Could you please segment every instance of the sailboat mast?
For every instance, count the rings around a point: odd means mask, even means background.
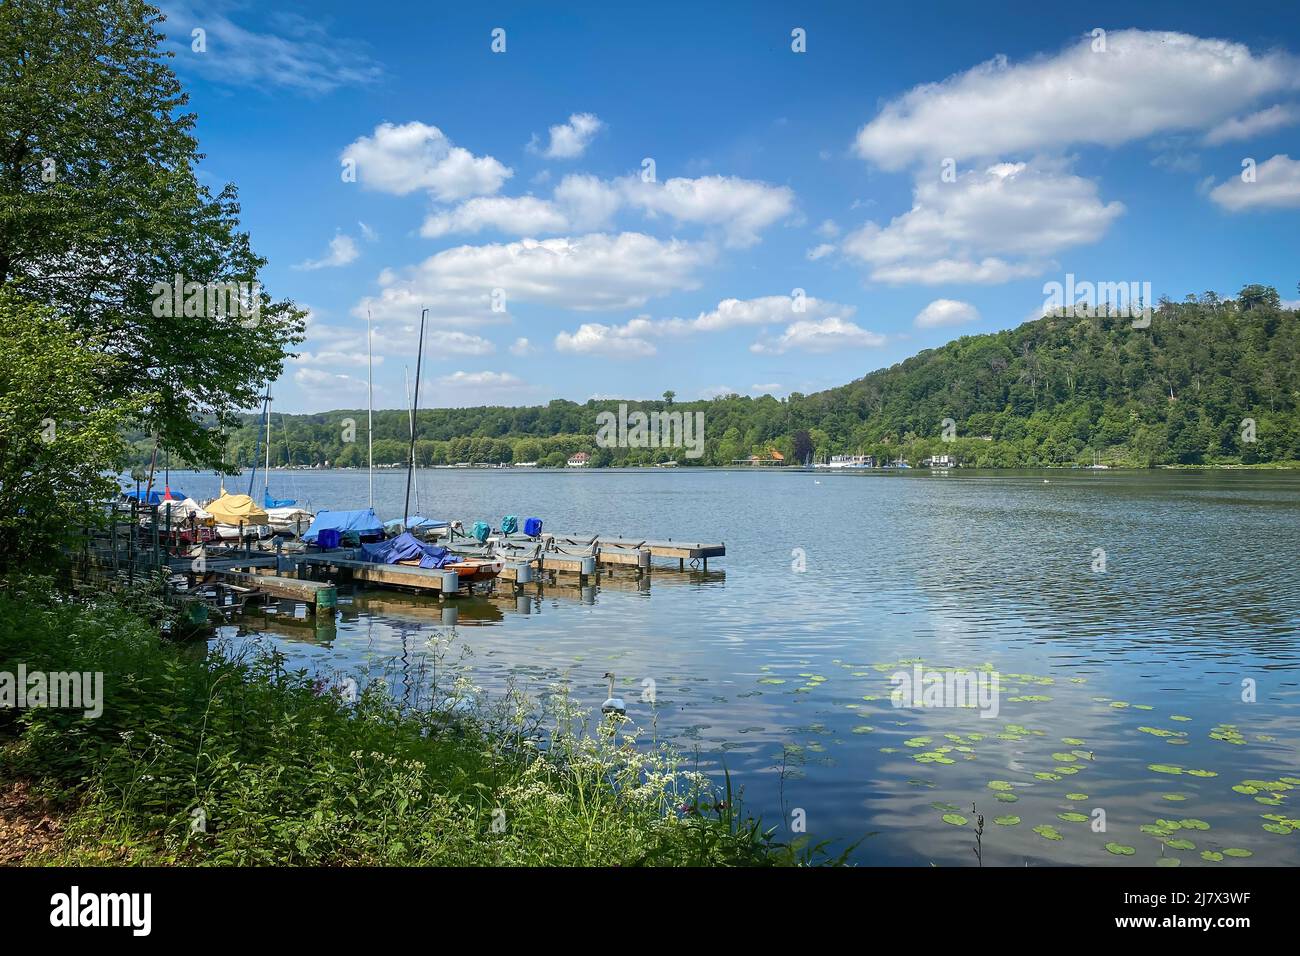
[[[428,309],[422,310],[417,355],[417,364],[414,391],[414,397],[411,407],[411,427],[410,448],[408,460],[408,477],[404,507],[403,522],[404,527],[408,524],[410,515],[409,509],[411,482],[413,477],[415,457],[415,415],[418,404],[418,397],[420,381],[425,321]]]
[[[269,494],[269,475],[271,444],[271,421],[269,384],[268,386],[267,397],[265,411],[265,434],[266,444],[264,478],[264,503]]]
[[[367,309],[368,378],[368,458],[369,480],[369,501],[372,511],[374,506],[373,491],[373,362],[371,312]]]

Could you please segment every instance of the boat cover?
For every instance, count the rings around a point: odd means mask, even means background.
[[[218,523],[238,526],[241,522],[247,526],[267,525],[269,519],[266,511],[252,500],[247,494],[227,494],[208,504],[205,509]]]
[[[481,543],[486,542],[491,530],[489,525],[485,522],[481,521],[476,521],[472,527],[470,533],[473,538]]]
[[[511,515],[507,515],[502,518],[500,530],[503,534],[507,535],[514,534],[518,529],[519,524],[517,516]]]
[[[446,548],[423,543],[407,531],[395,538],[373,544],[363,544],[362,549],[366,560],[373,563],[393,564],[418,558],[420,568],[439,569],[448,564],[455,564],[461,559]]]
[[[272,498],[269,494],[269,490],[264,489],[264,494],[263,507],[267,509],[292,507],[296,505],[296,499],[278,499]]]
[[[184,499],[174,499],[166,500],[160,505],[159,512],[160,517],[165,517],[169,511],[174,522],[181,520],[187,520],[190,514],[195,514],[202,520],[210,516],[192,497]]]
[[[395,534],[403,530],[424,531],[448,527],[449,521],[442,519],[436,519],[419,516],[410,516],[405,523],[400,519],[395,519],[385,522],[385,529]]]
[[[525,519],[523,526],[524,534],[529,537],[536,537],[540,535],[542,530],[543,524],[542,520],[536,517],[530,517]]]
[[[352,532],[362,536],[377,536],[383,534],[383,524],[371,508],[357,510],[339,511],[321,511],[317,513],[310,527],[302,537],[304,541],[314,543],[321,530],[335,530],[342,533]]]

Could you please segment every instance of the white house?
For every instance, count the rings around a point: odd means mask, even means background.
[[[590,461],[590,457],[588,453],[584,452],[577,452],[568,459],[567,466],[572,468],[581,467],[587,467]]]

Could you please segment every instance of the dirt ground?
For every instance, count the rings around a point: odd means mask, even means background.
[[[44,851],[52,850],[61,838],[60,822],[46,802],[34,795],[26,781],[2,780],[0,784],[0,866],[22,865]]]

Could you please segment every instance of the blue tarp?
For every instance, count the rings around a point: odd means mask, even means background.
[[[373,563],[392,564],[418,558],[420,568],[439,569],[450,563],[455,563],[460,559],[443,547],[430,545],[420,541],[407,531],[397,537],[383,542],[361,545],[366,560]]]
[[[282,507],[290,507],[296,505],[296,499],[278,499],[272,498],[269,494],[269,490],[264,490],[264,496],[263,507],[267,509]]]
[[[150,505],[159,504],[164,500],[165,492],[157,490],[149,491],[141,489],[137,492],[133,489],[128,489],[123,492],[127,498],[136,498],[139,502]],[[170,496],[177,501],[181,501],[190,496],[182,491],[173,491]]]
[[[327,529],[336,530],[343,534],[351,532],[363,536],[378,536],[383,534],[383,524],[371,508],[357,510],[341,511],[322,511],[317,513],[310,527],[303,536],[304,541],[314,543],[321,531]]]

